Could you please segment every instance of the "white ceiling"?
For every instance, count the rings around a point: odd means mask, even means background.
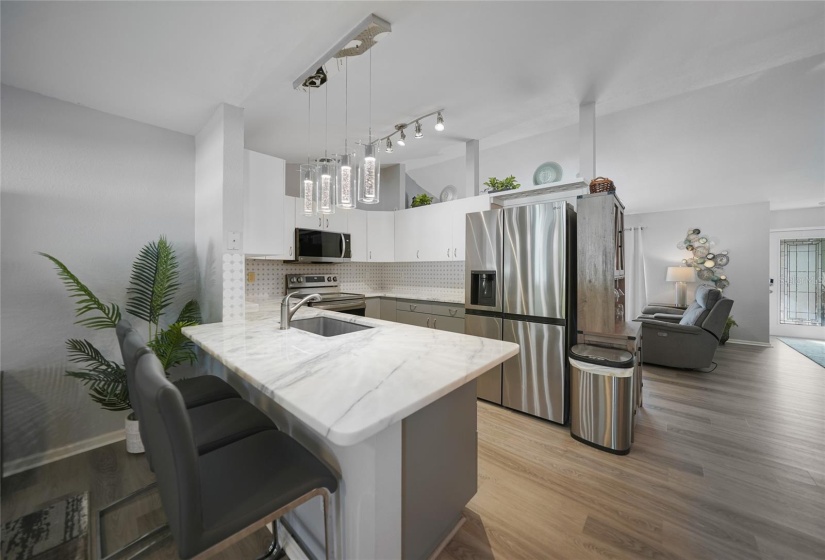
[[[382,157],[382,163],[416,163],[463,152],[462,140],[481,139],[487,147],[577,122],[579,101],[595,100],[601,115],[668,97],[825,52],[825,2],[158,2],[2,2],[2,83],[185,133],[196,134],[221,101],[245,108],[247,147],[298,162],[306,158],[307,93],[291,89],[293,81],[370,12],[390,21],[392,29],[373,50],[372,122],[376,137],[391,132],[394,124],[444,106],[447,131],[436,135],[431,118],[425,125],[425,137]],[[368,55],[350,60],[349,144],[367,137]],[[344,140],[343,81],[340,74],[329,82],[329,152],[340,152]],[[313,93],[312,155],[324,151],[324,89]]]

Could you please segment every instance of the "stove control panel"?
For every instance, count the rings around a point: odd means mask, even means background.
[[[334,288],[339,286],[339,284],[337,276],[329,275],[310,275],[288,274],[286,276],[286,285],[288,289],[301,288],[320,288],[324,287],[329,288]]]

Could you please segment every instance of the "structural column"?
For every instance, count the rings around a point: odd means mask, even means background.
[[[580,167],[579,173],[581,178],[588,183],[596,176],[596,125],[595,102],[580,103],[579,118]]]
[[[465,161],[465,175],[466,179],[465,190],[465,196],[476,196],[480,194],[479,171],[479,140],[470,140],[465,143],[466,148]]]

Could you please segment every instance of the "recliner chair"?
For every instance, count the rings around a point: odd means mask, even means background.
[[[643,315],[635,320],[642,322],[643,358],[644,363],[684,369],[702,369],[710,366],[734,301],[724,297],[719,289],[704,285],[697,288],[695,301],[684,311],[675,308],[654,306],[645,307]]]

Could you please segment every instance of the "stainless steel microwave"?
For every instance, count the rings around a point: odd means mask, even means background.
[[[318,230],[296,228],[295,235],[296,262],[326,263],[349,262],[351,258],[350,234]]]

